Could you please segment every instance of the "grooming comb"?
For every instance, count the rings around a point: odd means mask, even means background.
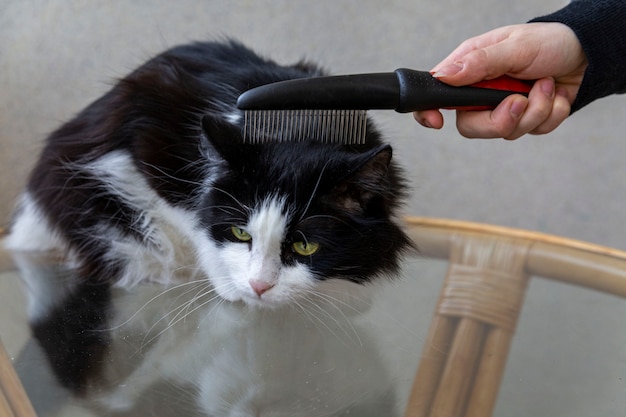
[[[365,111],[376,109],[392,109],[401,113],[440,108],[451,109],[481,110],[495,108],[503,99],[512,94],[528,95],[531,84],[505,76],[463,87],[453,87],[439,81],[428,72],[405,69],[398,69],[393,72],[305,78],[273,83],[250,89],[239,96],[236,107],[244,111],[244,126],[243,135],[245,143],[260,143],[271,140],[284,141],[318,140],[328,142],[347,144],[361,144],[365,142],[367,120]]]

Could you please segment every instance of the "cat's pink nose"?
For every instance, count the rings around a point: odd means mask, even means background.
[[[266,292],[272,288],[275,284],[271,282],[260,280],[251,279],[249,282],[250,285],[254,291],[259,297]]]

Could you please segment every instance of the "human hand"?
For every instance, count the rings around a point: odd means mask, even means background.
[[[587,59],[574,32],[568,27],[560,23],[529,23],[499,28],[465,41],[433,69],[434,76],[443,82],[456,86],[469,85],[479,81],[492,79],[505,74],[512,77],[525,80],[536,80],[527,98],[517,94],[509,96],[491,111],[457,111],[457,129],[464,136],[470,138],[495,138],[516,139],[525,134],[545,134],[555,129],[569,116],[571,107],[577,95],[587,64]],[[443,115],[437,110],[414,112],[415,119],[424,126],[438,129],[443,126]]]

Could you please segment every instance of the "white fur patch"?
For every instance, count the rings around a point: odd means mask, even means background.
[[[42,214],[37,205],[30,194],[26,193],[21,196],[19,203],[20,211],[11,228],[11,234],[6,238],[5,243],[8,250],[15,251],[46,252],[53,250],[63,250],[67,246],[50,225],[47,218]]]
[[[123,272],[116,283],[118,287],[130,288],[142,283],[154,282],[167,286],[182,280],[190,280],[198,274],[198,270],[194,247],[190,240],[197,238],[195,213],[171,206],[152,189],[142,174],[136,168],[128,153],[117,151],[108,154],[85,167],[105,183],[110,190],[123,199],[126,204],[141,215],[133,226],[146,237],[140,242],[112,226],[101,226],[102,230],[94,232],[94,236],[100,236],[112,245],[105,258],[113,262],[124,265]]]
[[[76,265],[72,253],[68,251],[67,244],[56,232],[30,195],[26,192],[20,199],[20,211],[4,243],[7,250],[11,252],[13,258],[20,271],[20,276],[24,285],[28,303],[27,310],[30,320],[36,320],[43,317],[52,308],[65,297],[74,285],[73,281],[67,278]]]

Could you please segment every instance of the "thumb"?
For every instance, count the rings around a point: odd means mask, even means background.
[[[488,80],[496,78],[505,74],[514,76],[520,67],[522,68],[529,64],[523,62],[526,58],[519,48],[507,40],[502,41],[488,46],[468,51],[465,55],[455,57],[456,59],[451,63],[444,60],[440,66],[436,67],[433,77],[451,85],[458,86],[472,84],[484,80]]]

